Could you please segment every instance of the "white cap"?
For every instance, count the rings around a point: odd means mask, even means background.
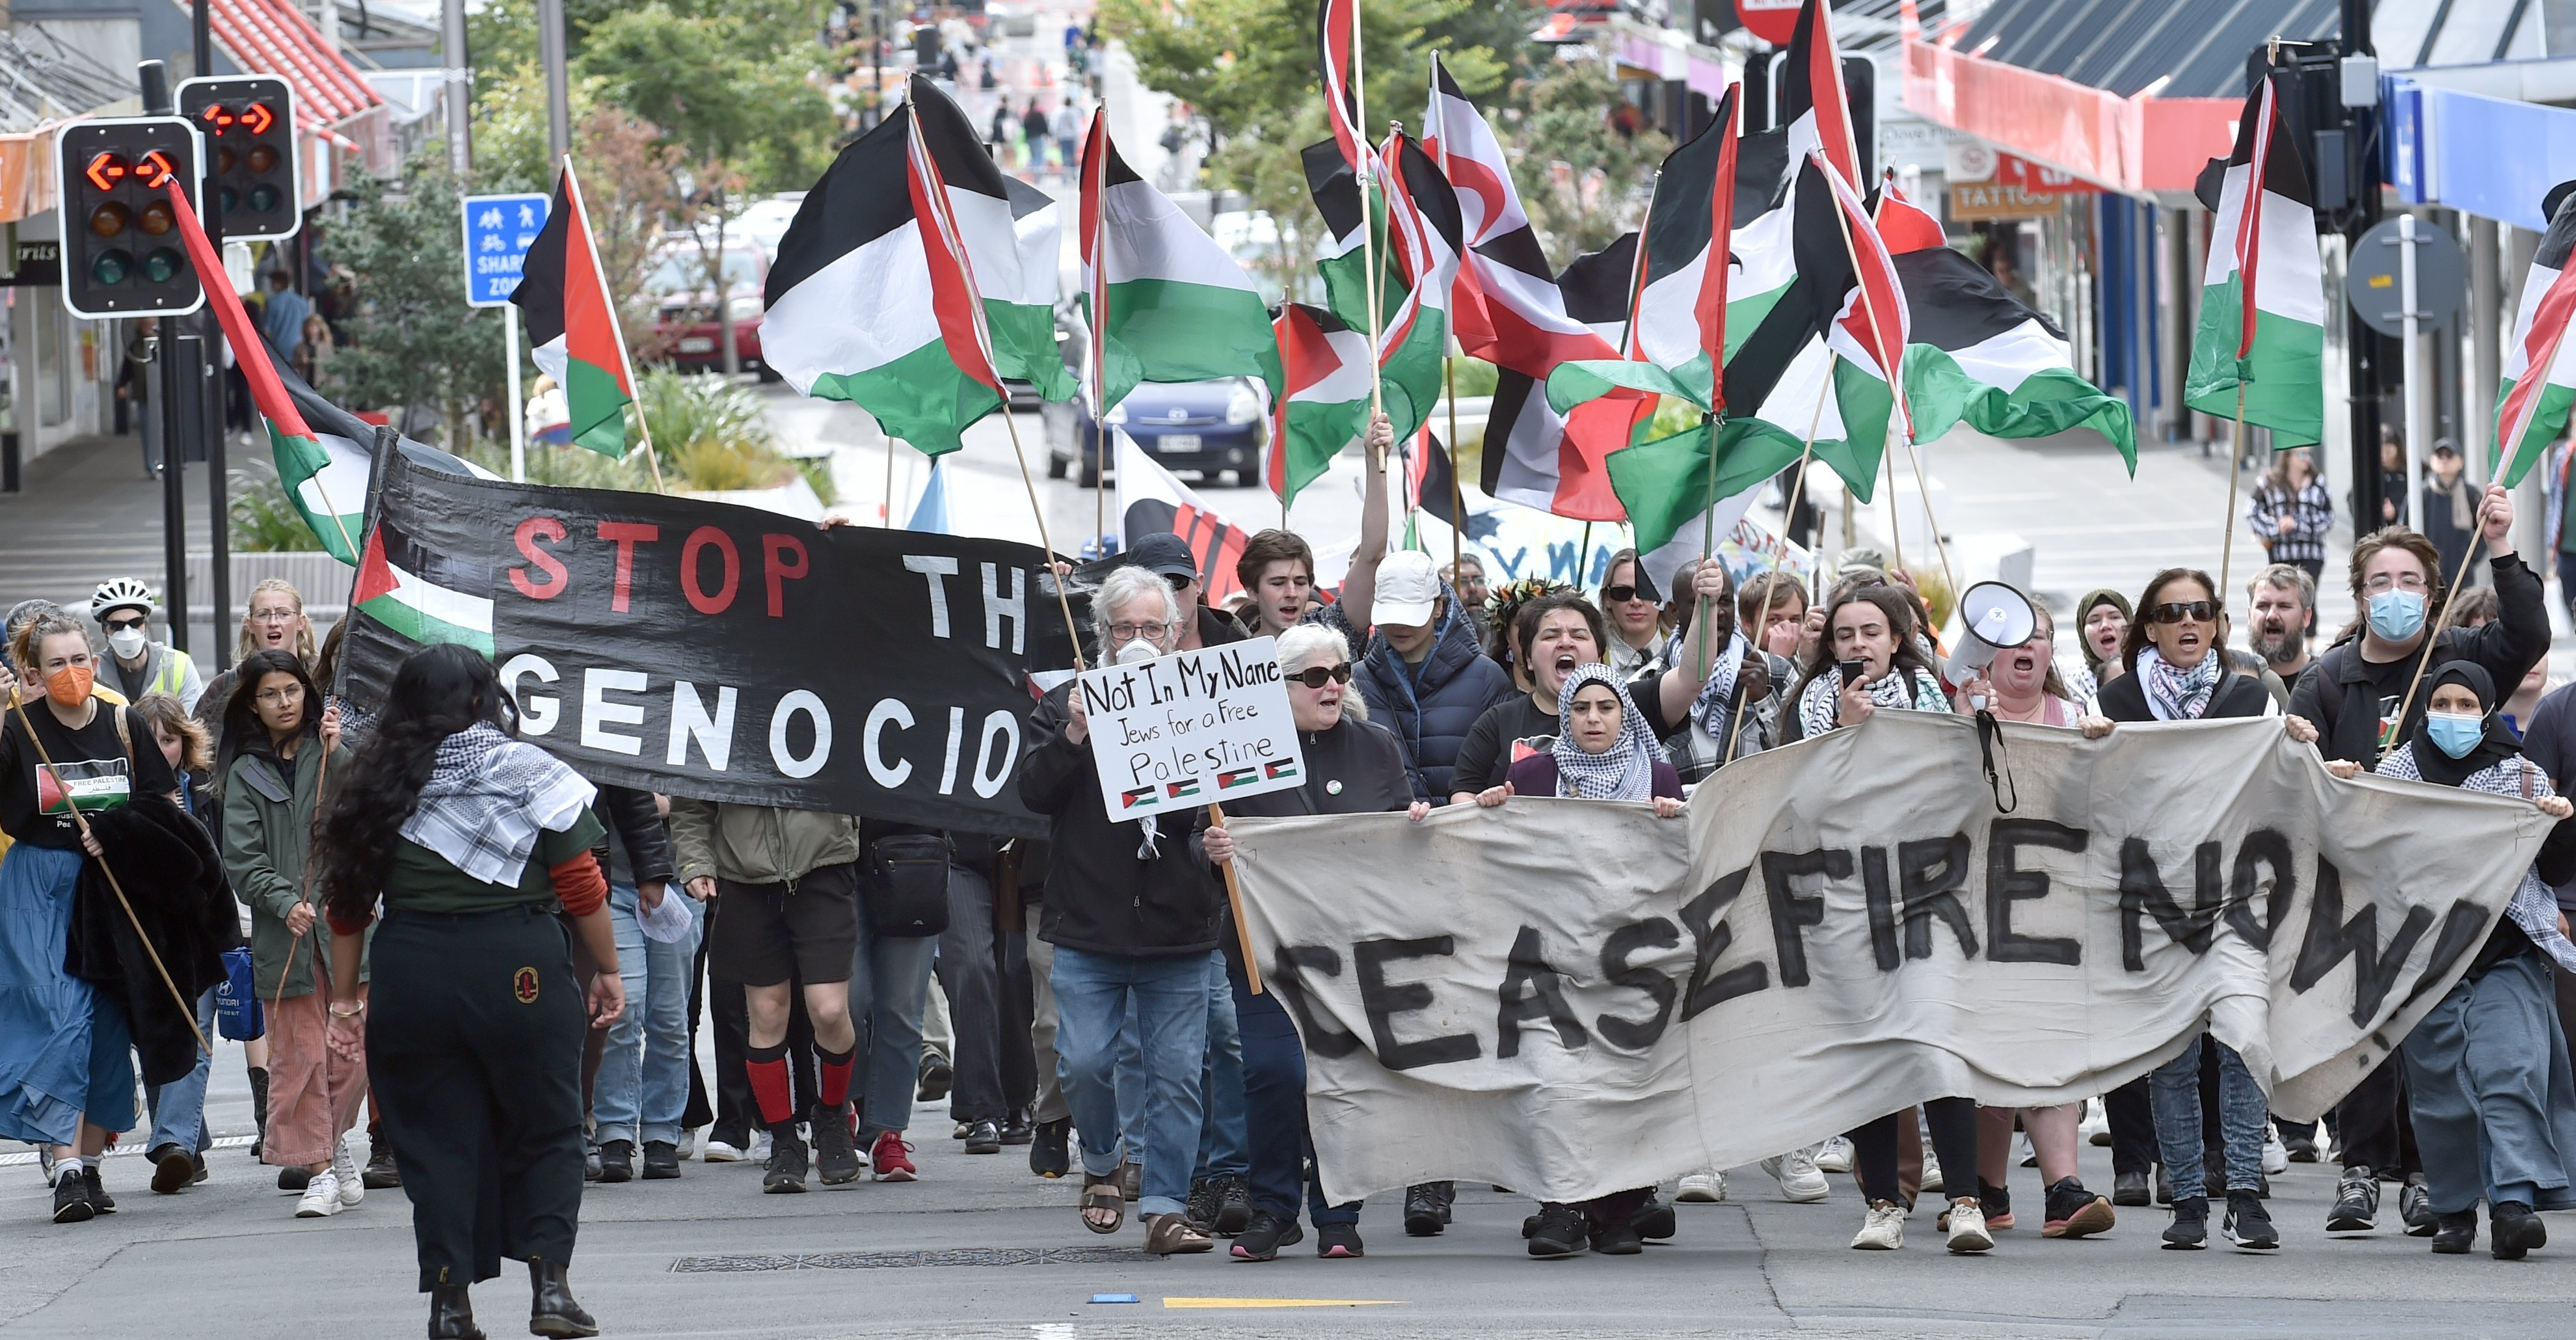
[[[1386,557],[1377,571],[1371,618],[1378,624],[1419,625],[1430,623],[1442,588],[1429,554],[1408,549]]]

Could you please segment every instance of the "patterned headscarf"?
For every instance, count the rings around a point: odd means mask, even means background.
[[[2140,649],[2135,666],[2141,676],[2151,712],[2159,720],[2198,720],[2206,711],[2222,671],[2223,652],[2217,647],[2210,647],[2197,666],[2185,671],[2168,664],[2152,644]]]
[[[1663,751],[1650,735],[1636,707],[1607,665],[1594,663],[1578,666],[1566,679],[1559,692],[1560,729],[1552,749],[1558,769],[1560,797],[1644,801],[1652,798],[1653,764],[1664,761]],[[1620,735],[1607,752],[1590,754],[1577,743],[1568,724],[1575,696],[1582,687],[1598,682],[1617,696],[1621,709]]]

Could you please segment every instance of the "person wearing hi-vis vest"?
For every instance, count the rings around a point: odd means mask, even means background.
[[[191,656],[167,643],[150,641],[148,622],[155,602],[149,587],[134,578],[119,577],[99,584],[91,598],[89,610],[105,636],[110,654],[98,667],[99,677],[130,702],[152,692],[170,693],[193,712],[206,685]]]

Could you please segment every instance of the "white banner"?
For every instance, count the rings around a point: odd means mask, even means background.
[[[1081,674],[1079,681],[1107,816],[1114,823],[1304,784],[1301,754],[1273,638],[1265,637],[1137,662],[1105,665]]]
[[[1781,1153],[1919,1101],[1960,1094],[1993,1105],[2049,1105],[2099,1094],[2151,1070],[2202,1026],[2240,1052],[2283,1116],[2316,1117],[2386,1056],[2448,988],[2489,932],[2550,824],[2529,802],[2369,777],[2339,783],[2273,719],[2123,726],[2100,742],[2068,730],[2006,725],[1992,754],[2003,806],[1989,785],[1974,721],[1886,710],[1861,726],[1737,762],[1699,788],[1684,819],[1657,821],[1645,805],[1517,798],[1496,811],[1454,806],[1414,825],[1399,814],[1232,822],[1254,950],[1307,1045],[1309,1114],[1327,1194],[1336,1201],[1439,1178],[1493,1183],[1568,1202]]]

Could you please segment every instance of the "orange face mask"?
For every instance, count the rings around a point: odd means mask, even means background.
[[[94,669],[88,665],[66,666],[46,678],[47,695],[57,704],[67,709],[77,709],[92,696]]]

